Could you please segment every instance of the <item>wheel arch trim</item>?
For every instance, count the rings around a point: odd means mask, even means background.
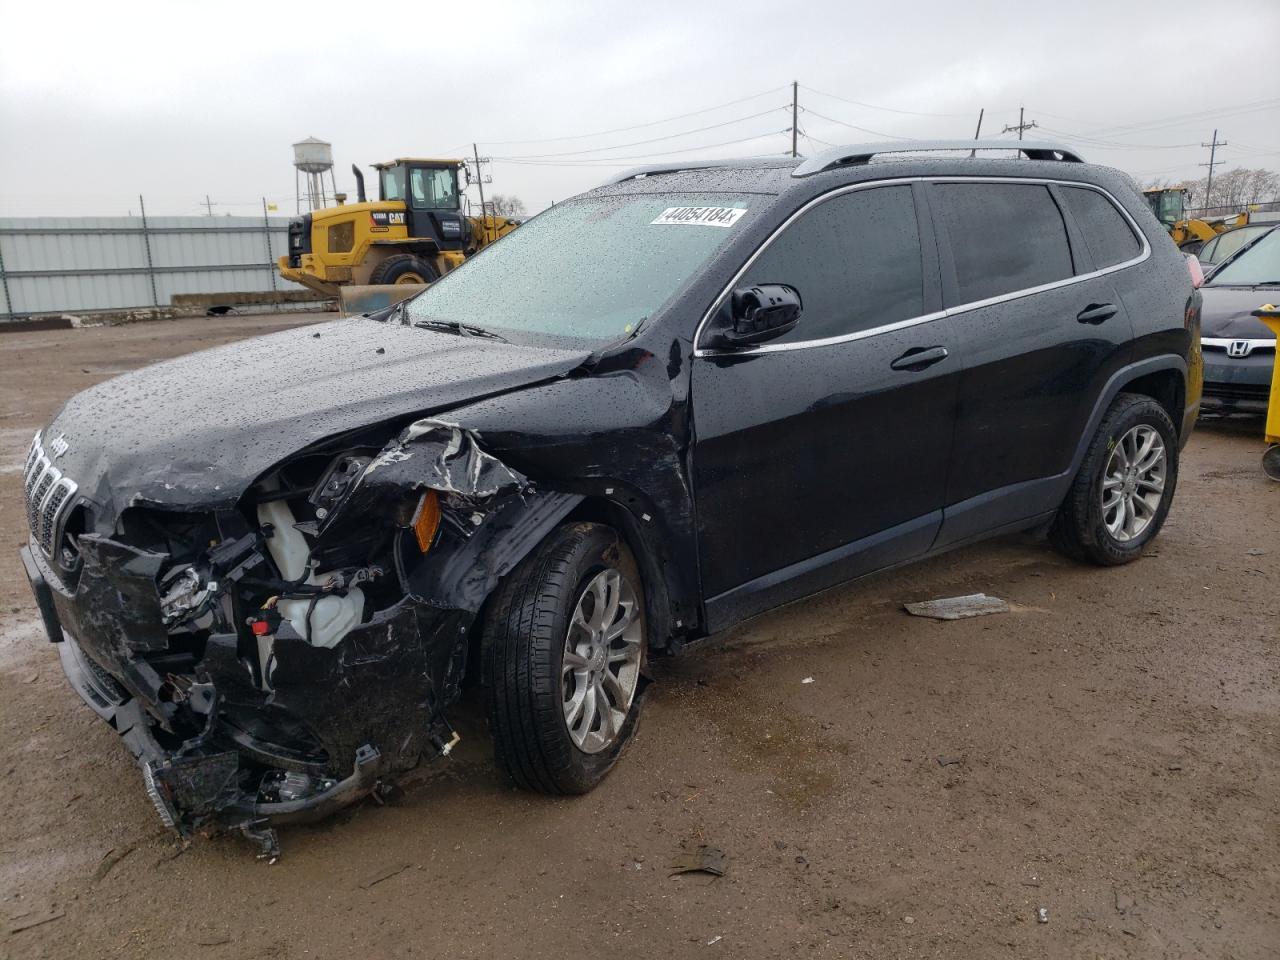
[[[1188,365],[1184,358],[1175,354],[1163,354],[1130,363],[1116,370],[1104,385],[1097,398],[1085,429],[1078,440],[1067,475],[1072,478],[1078,472],[1100,423],[1117,396],[1133,383],[1149,375],[1169,371],[1178,374],[1182,379],[1183,388],[1182,397],[1185,405]],[[1178,422],[1179,418],[1171,416],[1181,441],[1189,430],[1185,425]]]

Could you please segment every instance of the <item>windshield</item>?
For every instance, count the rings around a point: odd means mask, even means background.
[[[441,168],[423,168],[415,167],[410,170],[410,189],[413,207],[421,209],[457,209],[456,173],[453,169]]]
[[[1184,194],[1179,190],[1159,190],[1145,193],[1145,197],[1154,214],[1162,223],[1171,224],[1183,218],[1184,208]]]
[[[1228,285],[1280,284],[1280,229],[1272,229],[1269,233],[1244,250],[1233,260],[1217,269],[1208,282],[1209,286]]]
[[[1225,260],[1238,250],[1267,232],[1270,228],[1266,226],[1249,227],[1247,226],[1226,231],[1211,241],[1203,248],[1199,257],[1203,263],[1216,264]]]
[[[408,322],[430,320],[460,323],[504,334],[608,342],[628,335],[666,303],[721,246],[743,228],[745,218],[765,201],[758,196],[666,194],[621,196],[569,201],[542,213],[457,270],[448,274],[407,305]]]
[[[403,201],[405,197],[405,171],[403,167],[396,166],[381,170],[381,182],[382,186],[381,199],[387,201]]]

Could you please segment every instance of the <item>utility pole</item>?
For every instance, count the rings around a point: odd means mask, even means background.
[[[1203,205],[1206,210],[1211,204],[1211,195],[1213,173],[1216,162],[1216,147],[1228,145],[1226,141],[1217,141],[1218,130],[1214,129],[1211,143],[1201,143],[1201,147],[1210,148],[1210,161],[1198,165],[1208,167],[1208,172],[1205,195]]]
[[[791,130],[792,136],[791,157],[796,158],[798,154],[798,81],[793,81],[792,124]]]
[[[262,199],[264,231],[264,236],[268,258],[267,262],[270,271],[271,287],[274,292],[277,288],[276,276],[277,268],[272,248],[270,221],[267,202],[265,196]]]
[[[145,202],[143,196],[139,195],[142,232],[146,260],[147,270],[153,302],[153,306],[158,306],[158,298],[157,289],[148,224],[145,208]]]
[[[980,139],[980,135],[985,109],[986,108],[980,108],[980,112],[975,132],[974,139],[976,141]],[[971,150],[971,158],[976,157],[976,150]]]
[[[1020,106],[1019,115],[1019,123],[1015,126],[1005,126],[1001,133],[1016,131],[1018,135],[1020,142],[1023,138],[1024,131],[1034,128],[1038,125],[1035,121],[1025,122],[1024,115],[1024,108]]]
[[[481,160],[478,153],[478,145],[473,142],[473,152],[475,160],[477,180],[479,191],[481,210],[481,216],[485,217],[485,206],[483,186],[484,180],[481,164]]]
[[[207,193],[204,203],[201,205],[205,205],[207,210],[207,216],[212,216],[212,207],[214,204],[211,200],[209,195]]]

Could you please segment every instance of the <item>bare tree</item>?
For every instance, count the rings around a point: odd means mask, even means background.
[[[518,217],[525,215],[525,206],[522,200],[513,195],[496,194],[486,200],[485,205],[488,213],[501,217]]]
[[[1213,208],[1226,207],[1236,210],[1244,210],[1251,204],[1268,202],[1280,199],[1280,174],[1266,169],[1235,168],[1215,174],[1212,184],[1212,196],[1207,195],[1207,176],[1190,186],[1195,206],[1201,208]]]

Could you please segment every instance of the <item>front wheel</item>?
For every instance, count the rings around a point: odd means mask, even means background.
[[[1144,546],[1157,535],[1166,518],[1176,486],[1179,465],[1177,434],[1169,415],[1157,401],[1137,394],[1121,394],[1104,416],[1049,534],[1054,545],[1068,556],[1102,565],[1118,565],[1139,558]]]
[[[647,648],[643,585],[634,559],[623,540],[610,528],[592,522],[562,525],[511,573],[492,599],[484,624],[483,649],[489,719],[498,763],[520,787],[545,793],[574,794],[588,791],[605,777],[634,733],[640,707],[641,675]]]
[[[432,283],[439,278],[439,273],[433,264],[418,256],[411,254],[396,254],[385,259],[374,268],[370,277],[370,283],[374,285],[420,285]]]

